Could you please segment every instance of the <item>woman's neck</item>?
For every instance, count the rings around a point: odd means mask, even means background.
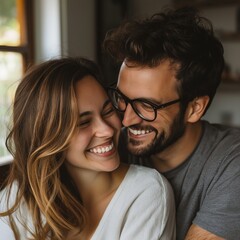
[[[112,172],[93,172],[92,174],[89,172],[82,172],[72,174],[73,179],[77,187],[83,202],[83,204],[87,211],[88,215],[88,221],[89,223],[81,234],[81,240],[82,239],[90,239],[92,235],[95,231],[106,209],[113,197],[116,191],[123,180],[128,170],[129,166],[124,164],[120,164],[118,168]],[[73,237],[67,239],[74,239]],[[78,240],[80,236],[78,234]]]

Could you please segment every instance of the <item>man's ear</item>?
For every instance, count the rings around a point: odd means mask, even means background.
[[[190,102],[189,103],[186,112],[186,121],[192,123],[196,122],[201,119],[209,102],[209,96],[202,96],[194,99]]]

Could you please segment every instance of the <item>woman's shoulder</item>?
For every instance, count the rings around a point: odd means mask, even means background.
[[[128,173],[129,177],[132,181],[137,183],[137,185],[143,188],[150,187],[153,189],[165,189],[163,190],[171,189],[171,187],[166,178],[160,173],[156,170],[152,168],[131,164]]]
[[[5,212],[7,211],[16,204],[16,208],[12,209],[13,211],[14,212],[8,214],[11,214],[12,218],[11,220],[20,236],[20,239],[30,239],[31,234],[30,233],[27,229],[33,230],[33,223],[31,214],[27,206],[26,202],[23,198],[17,202],[15,201],[18,201],[17,197],[19,186],[19,184],[15,181],[10,185],[6,186],[0,193],[0,212]],[[10,226],[9,217],[7,216],[5,217],[1,217],[0,220],[1,227],[4,228],[3,235],[4,236],[13,236],[13,234]],[[9,238],[4,238],[7,239],[13,239],[13,237],[7,237]],[[25,226],[28,226],[26,230]]]
[[[137,177],[147,176],[150,179],[165,179],[165,177],[155,169],[153,168],[148,167],[139,165],[131,164],[129,170],[130,171]]]
[[[175,213],[174,201],[174,197],[172,188],[170,184],[164,176],[156,170],[148,167],[136,165],[130,165],[128,172],[127,177],[125,192],[128,191],[127,195],[129,199],[136,203],[138,198],[139,205],[135,205],[137,208],[140,204],[142,209],[144,203],[148,208],[151,203],[151,208],[159,212],[155,214],[160,214],[159,211],[164,211],[167,217],[170,213],[174,215]]]

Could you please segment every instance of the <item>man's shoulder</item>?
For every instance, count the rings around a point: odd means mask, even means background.
[[[210,134],[214,136],[215,137],[216,135],[219,136],[229,139],[235,139],[239,140],[240,138],[240,127],[234,126],[225,125],[217,123],[210,123],[206,121],[203,121],[203,123],[204,133],[210,135]]]
[[[238,127],[227,126],[219,124],[211,124],[207,122],[204,122],[204,129],[202,138],[199,144],[199,147],[203,153],[202,149],[213,149],[210,151],[218,155],[220,153],[222,157],[234,151],[240,152],[240,128]]]

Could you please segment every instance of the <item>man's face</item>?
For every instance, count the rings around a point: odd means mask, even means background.
[[[123,125],[128,128],[128,148],[131,153],[141,156],[155,154],[160,152],[178,140],[183,134],[185,130],[184,115],[180,110],[180,106],[178,102],[165,108],[157,110],[157,116],[155,120],[151,122],[146,121],[142,119],[135,113],[130,104],[128,104],[123,116]],[[153,68],[136,66],[132,67],[128,64],[123,63],[120,70],[117,88],[126,96],[130,99],[144,98],[156,104],[162,104],[179,98],[177,90],[177,81],[175,77],[175,69],[170,65],[169,61],[163,61],[158,66]]]

